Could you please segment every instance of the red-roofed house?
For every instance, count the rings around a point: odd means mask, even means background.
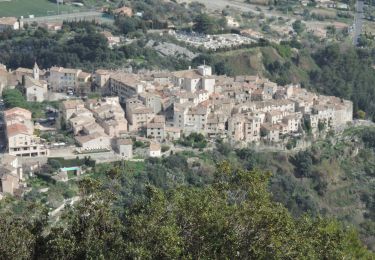
[[[28,110],[19,107],[15,107],[8,110],[4,111],[4,118],[6,119],[13,116],[20,116],[24,118],[24,119],[31,120],[32,116],[32,113]]]
[[[133,12],[131,8],[125,6],[114,10],[113,9],[113,13],[117,15],[123,15],[131,17],[133,14]]]
[[[44,156],[48,155],[48,149],[42,143],[40,138],[34,135],[34,126],[31,120],[31,112],[22,108],[13,108],[4,112],[6,125],[6,135],[8,143],[8,150],[10,155],[25,157]]]

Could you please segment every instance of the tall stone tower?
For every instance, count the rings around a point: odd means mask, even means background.
[[[33,69],[33,77],[35,80],[39,80],[39,75],[40,71],[38,66],[36,62],[35,63]]]

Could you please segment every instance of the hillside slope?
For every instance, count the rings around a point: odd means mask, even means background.
[[[355,128],[348,130],[341,135],[317,142],[309,150],[293,154],[271,153],[255,153],[255,157],[250,160],[250,166],[268,169],[273,173],[270,188],[273,194],[274,199],[282,203],[296,216],[309,212],[314,215],[330,216],[355,226],[360,230],[363,240],[371,249],[375,250],[375,159],[374,147],[375,128]],[[250,157],[242,157],[240,152],[240,158],[246,166]]]

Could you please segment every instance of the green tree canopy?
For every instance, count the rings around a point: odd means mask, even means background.
[[[184,187],[171,191],[164,192],[152,187],[148,188],[145,200],[130,208],[126,215],[127,222],[126,229],[128,258],[197,258],[210,259],[220,257],[224,258],[259,259],[298,258],[321,259],[356,258],[370,258],[371,256],[360,244],[357,234],[351,230],[346,230],[336,221],[322,218],[312,219],[305,216],[295,221],[284,207],[271,201],[268,191],[268,181],[269,175],[258,171],[249,172],[238,169],[232,169],[230,165],[222,162],[217,169],[215,184],[201,188],[194,188]]]
[[[217,25],[214,18],[209,16],[208,14],[202,13],[195,17],[194,22],[193,30],[200,33],[211,34],[212,34],[215,32]]]
[[[304,31],[305,27],[305,26],[301,20],[295,20],[297,21],[293,22],[292,26],[294,30],[297,34],[301,34]]]
[[[80,201],[73,206],[68,206],[61,219],[50,227],[47,223],[44,211],[17,218],[9,213],[0,213],[0,254],[6,258],[29,259],[218,259],[279,259],[283,258],[296,259],[373,259],[373,255],[362,246],[355,231],[344,227],[336,221],[324,218],[311,218],[305,215],[295,220],[284,206],[273,201],[268,190],[268,182],[270,174],[255,170],[250,171],[234,168],[227,162],[223,162],[218,165],[213,183],[203,187],[195,187],[183,186],[171,189],[162,190],[150,185],[146,187],[143,197],[125,209],[124,214],[120,216],[113,208],[117,193],[116,184],[121,177],[120,171],[115,169],[103,176],[110,185],[105,184],[97,180],[86,178],[80,181]]]

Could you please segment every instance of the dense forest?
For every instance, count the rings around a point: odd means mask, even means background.
[[[93,71],[98,68],[111,68],[113,69],[126,66],[130,66],[144,68],[155,68],[162,67],[167,69],[184,68],[188,67],[188,62],[182,58],[161,57],[154,49],[145,46],[147,41],[143,39],[136,40],[128,45],[112,49],[109,48],[108,41],[101,32],[105,30],[115,30],[112,28],[108,28],[100,26],[94,22],[64,22],[63,29],[54,34],[44,29],[39,27],[34,30],[30,30],[19,32],[8,32],[2,34],[3,39],[0,43],[0,62],[6,65],[11,69],[15,69],[19,67],[31,68],[36,60],[41,68],[49,68],[55,66],[82,68],[88,71]]]
[[[30,203],[17,215],[3,208],[0,217],[0,253],[4,259],[124,259],[178,259],[198,259],[232,258],[247,259],[252,258],[263,259],[298,258],[321,259],[332,259],[353,258],[370,259],[374,256],[362,246],[357,234],[353,229],[345,227],[337,221],[324,218],[312,218],[305,215],[294,219],[284,206],[272,201],[268,188],[269,174],[257,170],[249,171],[234,167],[226,161],[218,164],[213,176],[212,183],[204,186],[180,186],[168,189],[162,189],[146,183],[140,197],[118,211],[107,206],[116,204],[122,188],[122,182],[128,182],[127,174],[118,167],[107,170],[102,174],[101,181],[90,178],[83,178],[79,184],[79,192],[81,199],[73,208],[69,206],[59,222],[49,225],[46,211],[42,206]],[[172,158],[169,163],[176,163]]]

